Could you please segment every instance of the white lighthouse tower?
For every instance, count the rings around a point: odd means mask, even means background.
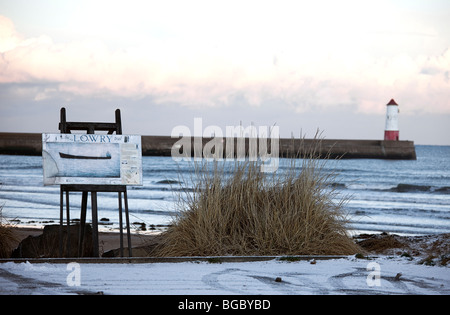
[[[395,101],[394,99],[391,99],[389,103],[387,105],[386,118],[386,122],[384,140],[398,141],[399,139],[398,117],[399,110],[398,105]]]

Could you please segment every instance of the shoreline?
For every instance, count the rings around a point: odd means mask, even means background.
[[[403,237],[418,237],[430,235],[438,235],[447,234],[450,232],[434,233],[410,233],[379,230],[354,229],[350,228],[346,230],[349,237],[355,237],[359,235],[375,235],[385,233],[402,236]],[[19,219],[14,219],[4,218],[8,225],[21,229],[38,229],[42,230],[46,225],[58,225],[60,221],[54,220],[45,221],[33,220],[28,222],[22,221]],[[171,226],[170,224],[154,224],[146,225],[146,229],[142,231],[141,226],[147,224],[144,222],[135,222],[129,226],[131,234],[148,235],[159,234],[167,230],[167,228]],[[100,233],[115,233],[119,234],[119,227],[111,224],[106,224],[99,222],[98,228]],[[75,220],[71,220],[71,224],[75,224],[79,221]],[[124,236],[126,232],[124,227]],[[91,224],[88,221],[87,224]]]
[[[356,255],[369,256],[380,255],[396,257],[406,257],[420,264],[432,265],[449,266],[450,262],[450,233],[426,235],[404,236],[396,234],[380,233],[362,233],[350,235],[361,248],[363,252]],[[161,231],[132,231],[131,236],[132,249],[143,249],[143,251],[134,251],[133,257],[153,257],[146,254],[152,252],[148,249],[160,242]],[[104,231],[99,231],[100,255],[109,251],[114,251],[120,249],[120,239],[118,231]],[[15,226],[11,227],[17,239],[12,248],[17,248],[20,242],[29,236],[37,236],[42,234],[43,227]],[[127,250],[126,245],[123,250]],[[126,232],[123,237],[126,238]]]

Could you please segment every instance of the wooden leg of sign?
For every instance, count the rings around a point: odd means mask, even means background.
[[[99,248],[98,229],[98,225],[97,204],[97,192],[91,191],[92,215],[92,223],[93,227],[92,231],[93,245],[93,253],[94,257],[99,257]]]
[[[131,241],[130,228],[129,216],[128,207],[127,192],[125,189],[124,193],[125,211],[126,219],[127,231],[128,245],[129,253],[128,251],[129,257],[132,257],[132,255]]]
[[[66,252],[66,256],[69,256],[70,254],[70,215],[69,196],[69,191],[66,191],[66,210],[67,228],[67,243]]]
[[[123,244],[123,227],[122,208],[122,193],[120,192],[118,192],[119,210],[119,222],[120,240],[120,253],[121,257],[124,257]]]
[[[59,256],[62,257],[63,255],[63,205],[63,189],[61,185],[60,188],[60,218],[59,237]]]
[[[87,206],[88,192],[83,190],[82,195],[81,211],[80,218],[79,234],[78,251],[78,257],[82,257],[83,253],[84,241],[85,228],[86,218]]]

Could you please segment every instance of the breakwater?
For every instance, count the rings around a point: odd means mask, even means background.
[[[395,159],[412,160],[416,159],[416,153],[413,141],[360,140],[324,139],[317,145],[317,140],[309,139],[282,139],[279,140],[279,155],[282,157],[302,156],[304,152],[309,152],[311,147],[315,147],[315,156],[324,157],[328,156],[332,158],[339,157],[346,159],[356,159],[360,158],[377,159]],[[29,155],[42,155],[42,136],[38,133],[0,133],[0,154]],[[171,156],[173,145],[181,139],[168,136],[142,136],[142,154],[145,156]],[[194,144],[201,142],[203,147],[213,139],[209,138],[197,139],[191,138],[191,154],[194,155]],[[236,148],[237,140],[223,139],[223,151],[226,152],[226,144],[233,144]],[[245,149],[247,154],[250,146],[249,139],[245,138]],[[269,152],[270,154],[270,143],[268,143]]]

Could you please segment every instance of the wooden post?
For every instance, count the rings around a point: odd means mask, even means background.
[[[116,133],[121,135],[122,133],[122,129],[121,116],[120,109],[116,109],[115,114],[115,121],[117,126]]]
[[[62,106],[60,113],[60,120],[59,129],[61,133],[68,133],[67,129],[66,118],[66,109],[63,107]]]
[[[99,257],[99,249],[98,228],[98,224],[97,203],[97,192],[95,191],[91,191],[91,201],[92,221],[92,226],[93,234],[92,232],[93,244],[93,249],[94,255],[95,257]]]
[[[62,257],[63,255],[63,186],[60,186],[60,219],[59,238],[59,256]]]
[[[80,220],[79,239],[78,246],[79,244],[78,251],[78,256],[81,257],[83,252],[84,244],[85,228],[86,218],[87,206],[88,192],[83,190],[82,195],[81,211]]]
[[[119,222],[120,240],[120,253],[121,257],[124,257],[123,246],[123,226],[122,207],[122,193],[120,192],[118,192],[119,210]]]
[[[129,218],[128,205],[127,192],[125,188],[124,194],[125,212],[126,217],[127,233],[128,243],[129,253],[129,257],[132,257],[131,237],[130,234],[130,225]]]
[[[66,215],[67,231],[66,252],[66,256],[69,257],[70,253],[70,215],[69,196],[69,191],[66,191]]]

